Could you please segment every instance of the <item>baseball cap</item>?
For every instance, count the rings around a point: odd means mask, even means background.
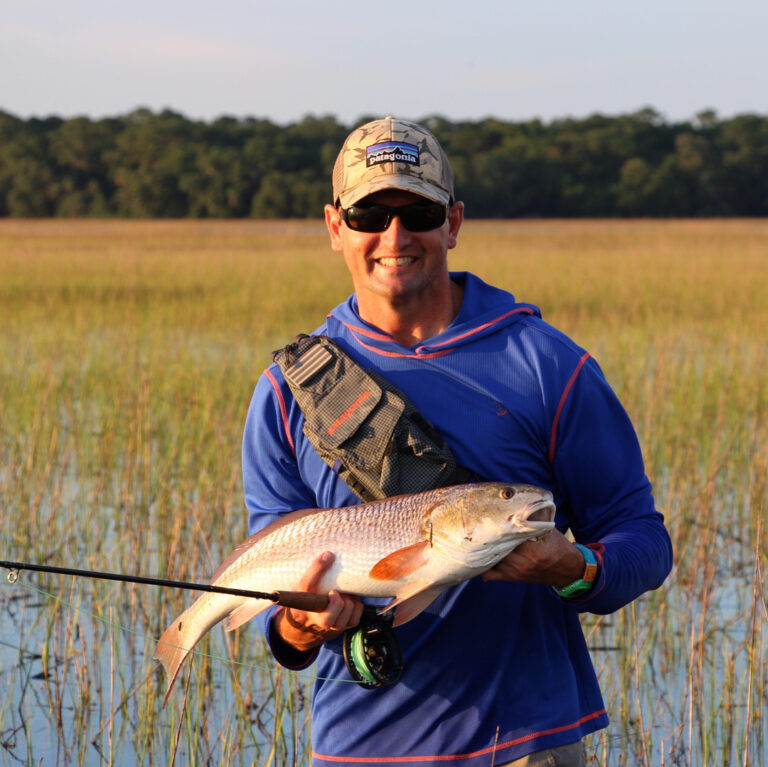
[[[339,203],[346,208],[374,192],[386,189],[399,189],[410,191],[445,205],[454,197],[454,177],[448,158],[434,135],[427,129],[415,123],[388,116],[360,126],[351,132],[345,141],[335,162],[332,179],[334,204]]]

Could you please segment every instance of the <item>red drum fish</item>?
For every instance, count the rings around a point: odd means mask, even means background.
[[[293,591],[317,555],[330,550],[336,558],[319,585],[323,594],[333,589],[360,596],[393,598],[381,611],[394,610],[394,626],[401,625],[418,615],[446,588],[489,570],[523,541],[541,537],[554,528],[555,508],[551,492],[534,486],[491,482],[446,487],[415,494],[397,496],[342,508],[312,509],[290,512],[238,545],[213,576],[210,585],[246,590]],[[169,694],[182,663],[199,639],[218,622],[229,615],[227,630],[235,629],[275,603],[269,600],[206,592],[172,623],[159,640],[154,657],[162,663],[169,678]]]

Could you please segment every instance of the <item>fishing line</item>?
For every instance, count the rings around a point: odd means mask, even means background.
[[[149,636],[130,627],[104,617],[83,607],[74,604],[61,597],[32,585],[19,580],[17,570],[12,568],[7,577],[8,582],[68,607],[75,612],[84,614],[100,622],[106,626],[110,626],[147,642],[159,642],[157,638]],[[188,652],[198,657],[229,664],[252,670],[270,670],[274,667],[267,663],[252,663],[210,653],[194,648]],[[321,681],[351,683],[357,683],[355,679],[324,677],[296,672],[299,678],[309,681]],[[109,580],[116,580],[134,582],[130,576],[116,578],[109,578]],[[48,572],[52,569],[41,570],[45,566],[35,566],[22,568],[31,570],[36,569]],[[0,561],[0,566],[5,567],[8,563]],[[137,582],[145,583],[148,579]]]

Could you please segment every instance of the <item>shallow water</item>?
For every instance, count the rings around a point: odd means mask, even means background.
[[[177,763],[255,764],[272,751],[276,727],[274,719],[275,688],[295,702],[294,717],[301,723],[306,717],[305,689],[311,684],[311,675],[281,674],[264,658],[261,640],[240,642],[235,666],[229,663],[230,652],[222,632],[211,632],[211,639],[199,645],[196,658],[182,672],[165,709],[159,709],[166,683],[163,671],[151,658],[156,641],[138,621],[135,629],[128,623],[132,612],[130,604],[114,605],[106,610],[92,603],[89,583],[41,593],[31,585],[35,574],[22,573],[18,583],[0,585],[0,689],[5,690],[0,707],[0,764],[167,764],[175,752]],[[298,743],[294,734],[287,732],[279,736],[275,763],[301,761],[309,743],[305,733]],[[176,741],[179,716],[188,695],[187,718],[198,721],[199,732]],[[232,673],[243,679],[243,689],[234,691]],[[200,703],[199,694],[208,698]]]
[[[0,705],[0,764],[164,764],[176,754],[177,763],[224,764],[308,763],[309,736],[306,722],[311,673],[279,672],[265,655],[256,631],[244,632],[235,656],[242,666],[231,666],[224,632],[214,628],[210,640],[183,672],[165,710],[158,707],[166,682],[151,656],[155,641],[135,607],[152,587],[123,585],[109,589],[108,603],[93,604],[93,584],[64,578],[47,595],[33,590],[36,574],[22,572],[18,583],[0,585],[0,686],[6,692]],[[768,743],[763,724],[767,713],[765,631],[754,632],[750,617],[763,626],[766,616],[752,615],[752,588],[745,577],[724,579],[711,589],[705,627],[700,626],[701,606],[680,583],[670,582],[663,602],[649,595],[612,617],[584,620],[612,722],[610,728],[589,738],[588,751],[597,764],[704,764],[768,764]],[[292,710],[284,709],[288,696],[296,702]],[[282,713],[282,722],[274,719],[275,704]],[[186,686],[187,709],[180,721]]]

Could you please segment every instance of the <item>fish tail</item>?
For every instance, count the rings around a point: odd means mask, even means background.
[[[166,704],[180,669],[191,650],[200,638],[202,632],[196,636],[187,636],[189,632],[185,625],[185,618],[190,611],[186,611],[169,626],[158,641],[153,658],[161,662],[169,680],[167,691],[162,705]]]
[[[203,635],[227,613],[220,609],[222,600],[214,598],[209,595],[204,595],[197,600],[170,624],[158,641],[153,658],[161,662],[169,679],[168,689],[162,705],[166,704],[180,669],[188,655]]]

